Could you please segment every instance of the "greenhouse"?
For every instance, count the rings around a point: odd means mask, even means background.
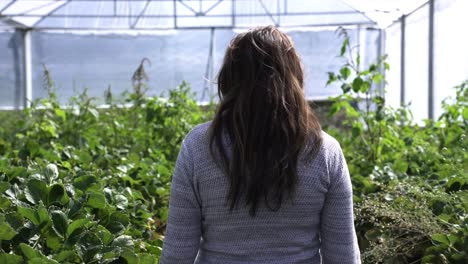
[[[306,98],[321,120],[322,128],[339,141],[349,167],[354,195],[354,221],[363,263],[467,263],[468,255],[468,144],[466,140],[468,111],[468,35],[464,26],[468,24],[468,1],[461,0],[167,0],[0,0],[0,166],[0,263],[158,263],[162,251],[168,214],[171,181],[182,140],[195,125],[213,119],[219,102],[217,78],[229,43],[238,34],[260,26],[273,25],[290,37],[300,57],[305,76],[304,89]]]

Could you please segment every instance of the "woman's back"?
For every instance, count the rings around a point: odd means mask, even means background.
[[[237,35],[228,46],[218,77],[218,92],[221,97],[213,121],[198,126],[188,134],[181,147],[172,182],[168,222],[161,264],[202,263],[279,263],[283,264],[304,263],[359,263],[359,253],[353,224],[352,191],[348,170],[339,144],[324,132],[304,96],[304,75],[301,62],[291,39],[284,33],[273,27],[269,26],[254,29]]]
[[[323,132],[323,141],[320,149],[313,159],[306,157],[304,153],[299,157],[297,173],[297,188],[295,198],[284,202],[279,210],[273,211],[261,204],[255,217],[250,216],[248,207],[240,207],[230,211],[226,204],[226,199],[229,183],[222,169],[213,159],[209,150],[209,122],[198,126],[189,133],[184,141],[174,175],[170,201],[170,211],[164,248],[160,263],[195,263],[207,264],[212,263],[320,263],[322,257],[323,263],[359,263],[359,253],[353,223],[351,183],[347,168],[338,142]],[[228,151],[230,143],[225,141]],[[239,204],[246,204],[243,199]]]

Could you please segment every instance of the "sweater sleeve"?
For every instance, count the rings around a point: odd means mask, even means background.
[[[352,186],[348,168],[343,154],[338,142],[335,143],[329,157],[329,184],[321,216],[320,236],[321,240],[321,248],[322,264],[347,264],[360,264],[360,253],[354,226],[353,213]]]
[[[192,158],[186,145],[186,141],[184,139],[176,164],[172,180],[171,190],[169,204],[169,213],[162,253],[159,264],[193,264],[197,255],[198,250],[201,237],[201,206],[196,194],[196,190],[193,178],[193,163]]]

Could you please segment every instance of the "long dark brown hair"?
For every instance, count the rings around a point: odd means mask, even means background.
[[[308,105],[304,95],[304,75],[300,59],[293,46],[291,39],[275,27],[269,26],[254,29],[236,36],[230,43],[226,51],[223,64],[218,75],[218,91],[220,102],[215,116],[210,128],[210,143],[211,155],[220,162],[229,179],[229,189],[227,199],[231,212],[244,195],[251,217],[255,215],[262,198],[269,209],[275,211],[280,208],[284,198],[288,197],[292,198],[295,192],[297,181],[297,167],[299,155],[303,150],[312,157],[321,144],[321,128],[319,122]],[[230,144],[230,157],[227,151],[226,138]]]

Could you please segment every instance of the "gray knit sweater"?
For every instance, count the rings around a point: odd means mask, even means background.
[[[327,263],[360,263],[360,255],[353,223],[352,189],[348,169],[340,145],[334,138],[323,132],[323,143],[316,159],[300,159],[298,163],[298,183],[294,202],[288,201],[276,212],[271,211],[264,207],[259,208],[255,217],[250,216],[248,207],[237,209],[231,212],[225,204],[228,187],[228,180],[212,158],[209,151],[208,122],[197,126],[188,134],[182,144],[172,181],[167,228],[160,264],[182,264],[186,263],[215,264],[253,263],[284,264],[305,263],[310,264]]]

